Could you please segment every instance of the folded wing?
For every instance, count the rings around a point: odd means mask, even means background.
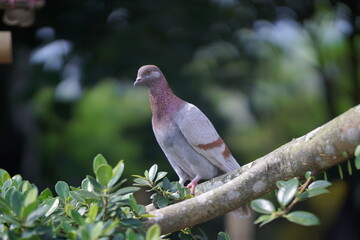
[[[206,116],[195,106],[189,103],[184,106],[184,107],[179,113],[177,119],[177,123],[182,133],[189,144],[200,154],[224,172],[229,172],[234,170],[240,168],[240,166],[232,155],[228,148],[219,135],[212,124]]]

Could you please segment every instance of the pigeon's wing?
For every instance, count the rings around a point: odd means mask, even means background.
[[[186,139],[189,144],[200,154],[221,170],[225,172],[229,172],[234,170],[240,168],[240,166],[230,152],[228,148],[223,141],[208,118],[195,106],[189,103],[187,103],[179,112],[177,116],[177,123],[182,133]]]

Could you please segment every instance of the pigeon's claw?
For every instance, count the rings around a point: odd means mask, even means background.
[[[195,193],[195,189],[198,183],[201,179],[200,176],[196,176],[186,187],[190,189],[190,192],[193,196]]]

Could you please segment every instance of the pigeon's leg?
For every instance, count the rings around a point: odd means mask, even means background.
[[[193,194],[195,193],[195,188],[200,180],[201,180],[201,178],[198,174],[187,186],[187,188],[191,189],[190,190],[190,193]]]
[[[185,178],[181,178],[180,176],[179,183],[183,188],[184,186],[185,181],[186,183],[186,179]]]

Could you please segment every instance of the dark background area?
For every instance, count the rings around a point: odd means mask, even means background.
[[[63,0],[59,1],[47,1],[45,6],[35,12],[36,20],[32,27],[22,28],[0,24],[0,30],[12,31],[13,47],[13,64],[0,66],[0,157],[0,168],[6,169],[12,175],[19,173],[42,188],[51,187],[59,180],[64,180],[77,187],[82,177],[92,172],[92,159],[100,152],[113,164],[124,158],[129,185],[132,181],[131,174],[141,174],[156,162],[162,171],[167,171],[174,182],[177,178],[157,144],[152,132],[150,120],[151,116],[146,89],[132,87],[138,68],[145,64],[155,64],[161,68],[175,93],[180,97],[197,105],[211,120],[239,162],[243,165],[273,150],[277,147],[316,128],[360,102],[359,57],[360,1],[265,0],[247,1],[224,0],[164,1],[137,1]],[[255,239],[360,239],[358,225],[360,202],[359,172],[354,171],[352,177],[345,173],[345,179],[340,182],[337,169],[329,169],[328,176],[333,183],[330,194],[310,200],[298,208],[313,211],[322,221],[321,226],[305,228],[280,220],[261,228],[255,227]],[[200,227],[212,237],[223,228],[221,218]],[[272,193],[267,198],[275,198]]]

